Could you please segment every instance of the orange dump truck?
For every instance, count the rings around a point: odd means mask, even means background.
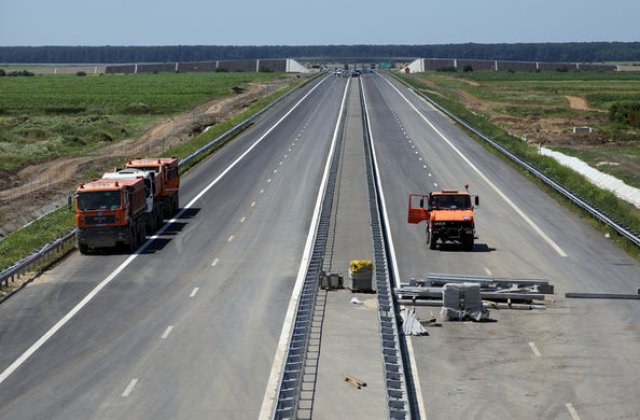
[[[155,171],[155,180],[157,184],[157,190],[155,199],[160,207],[161,215],[166,218],[170,218],[178,212],[180,207],[179,200],[179,195],[180,177],[177,157],[169,158],[140,158],[131,160],[126,163],[125,168],[133,168],[145,171]]]
[[[144,183],[142,178],[117,180],[101,179],[82,184],[76,189],[76,212],[77,244],[81,253],[86,254],[92,249],[115,247],[119,245],[125,245],[129,251],[134,251],[144,240],[146,234],[145,229],[145,211],[147,207]]]
[[[463,192],[455,190],[444,190],[436,192],[425,194],[409,194],[408,223],[417,224],[423,220],[427,222],[426,239],[431,249],[436,249],[437,241],[461,243],[464,249],[469,251],[473,250],[475,237],[474,206],[472,202],[472,197],[467,191]],[[479,197],[473,195],[475,206],[479,206]]]

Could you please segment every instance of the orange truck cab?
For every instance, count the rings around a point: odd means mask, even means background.
[[[479,206],[479,197],[470,195],[467,191],[463,192],[455,190],[444,190],[436,192],[425,194],[409,194],[408,217],[408,223],[416,224],[424,220],[427,224],[426,235],[430,249],[436,249],[438,239],[443,243],[448,242],[454,242],[461,243],[464,249],[469,251],[473,250],[475,235],[474,208],[473,200],[475,206]]]
[[[147,206],[143,178],[117,180],[101,179],[81,184],[76,190],[76,212],[77,242],[80,252],[84,254],[88,253],[90,249],[115,247],[121,244],[127,246],[129,251],[133,251],[144,240],[146,233],[144,216]]]
[[[161,213],[163,217],[168,218],[176,214],[180,210],[179,199],[180,176],[177,156],[168,158],[140,158],[131,160],[126,163],[125,168],[133,168],[148,171],[154,171],[157,184],[157,200],[161,208]]]

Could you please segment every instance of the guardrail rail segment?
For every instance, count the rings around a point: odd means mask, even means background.
[[[74,228],[60,238],[46,245],[41,249],[17,262],[8,268],[0,272],[0,286],[5,286],[16,277],[24,273],[33,271],[42,265],[42,261],[51,257],[52,253],[58,253],[60,249],[70,244],[70,242],[75,241],[76,233],[76,229]],[[220,135],[191,154],[180,160],[179,165],[180,169],[195,158],[209,151],[210,149],[245,129],[254,121],[287,97],[311,83],[320,77],[322,73],[318,73],[303,83],[295,87],[269,104],[267,106]],[[48,261],[49,264],[54,261]]]
[[[395,77],[393,78],[403,84],[434,107],[471,132],[482,139],[516,164],[530,173],[554,190],[568,199],[574,204],[590,214],[601,222],[610,227],[635,245],[640,247],[640,236],[625,226],[615,222],[603,212],[587,202],[571,191],[562,185],[546,175],[532,165],[512,153],[494,140],[464,121],[422,92],[414,88],[404,81]]]

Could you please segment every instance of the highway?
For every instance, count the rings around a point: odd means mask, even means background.
[[[348,79],[331,76],[320,78],[282,102],[236,138],[184,175],[180,195],[183,211],[133,256],[115,253],[85,256],[76,252],[0,305],[0,419],[210,419],[258,419],[273,376],[272,367],[295,285]],[[428,329],[429,336],[409,338],[421,416],[431,419],[473,418],[566,419],[636,418],[640,411],[639,310],[637,301],[565,300],[564,292],[634,293],[639,287],[640,265],[576,215],[552,199],[534,183],[487,150],[402,85],[380,74],[365,74],[361,78],[397,263],[398,282],[433,272],[547,280],[556,286],[555,302],[538,311],[491,310],[491,323],[448,323]],[[463,186],[481,197],[476,214],[476,242],[473,252],[464,252],[453,245],[430,251],[425,241],[425,225],[407,224],[407,195]],[[349,407],[348,392],[335,387],[331,369],[319,378],[318,413],[341,418],[351,408],[350,418],[373,418],[382,411],[380,401],[371,402],[370,411]],[[340,205],[354,209],[340,226],[360,229],[351,235],[343,230],[334,265],[348,260],[345,250],[362,244],[367,223],[351,223],[354,213],[366,208],[362,185],[352,179],[344,185]],[[344,351],[357,363],[358,335],[335,330],[324,348]],[[341,325],[346,316],[348,296],[328,293],[329,325]],[[347,140],[363,141],[357,123],[361,110],[356,95],[349,97],[347,113],[353,114],[344,133]],[[347,143],[344,177],[360,173],[347,159],[363,159],[352,143]],[[370,380],[378,399],[382,381],[374,371]],[[336,355],[321,354],[319,361],[341,361]],[[438,308],[420,309],[417,315],[425,317]],[[362,337],[368,343],[376,342],[376,336]],[[342,397],[338,405],[327,396]],[[374,319],[368,313],[357,322]],[[368,351],[368,364],[377,364]]]
[[[541,191],[537,186],[485,149],[407,89],[381,76],[363,78],[377,154],[401,280],[406,281],[411,277],[424,277],[430,272],[502,277],[547,279],[556,286],[555,304],[543,311],[492,311],[490,323],[447,323],[441,328],[429,328],[430,337],[412,338],[426,415],[430,419],[467,418],[634,418],[640,410],[640,391],[637,386],[640,369],[638,358],[640,311],[637,301],[567,300],[563,294],[568,291],[635,293],[639,287],[640,265],[585,222]],[[480,206],[476,211],[476,244],[472,253],[464,252],[453,246],[431,251],[425,242],[425,224],[413,225],[406,223],[407,193],[425,193],[442,188],[461,189],[468,183],[471,192],[480,196]],[[429,310],[423,310],[422,316],[427,319]]]
[[[140,418],[158,419],[231,418],[257,418],[302,254],[322,172],[346,82],[329,77],[312,90],[306,88],[184,177],[179,199],[184,206],[205,189],[303,97],[308,94],[289,115],[174,222],[67,323],[0,384],[0,419]],[[1,367],[5,370],[101,281],[122,264],[127,255],[96,255],[87,257],[75,254],[2,305],[0,312]]]

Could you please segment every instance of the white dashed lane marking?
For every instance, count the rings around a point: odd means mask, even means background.
[[[199,289],[198,287],[195,287],[192,291],[190,295],[189,294],[189,298],[193,298],[198,293]]]
[[[166,339],[169,335],[171,332],[173,328],[173,326],[168,326],[166,330],[164,332],[161,337],[162,339]]]
[[[138,380],[137,378],[133,378],[127,386],[122,394],[122,397],[128,397],[131,393],[138,382]]]

